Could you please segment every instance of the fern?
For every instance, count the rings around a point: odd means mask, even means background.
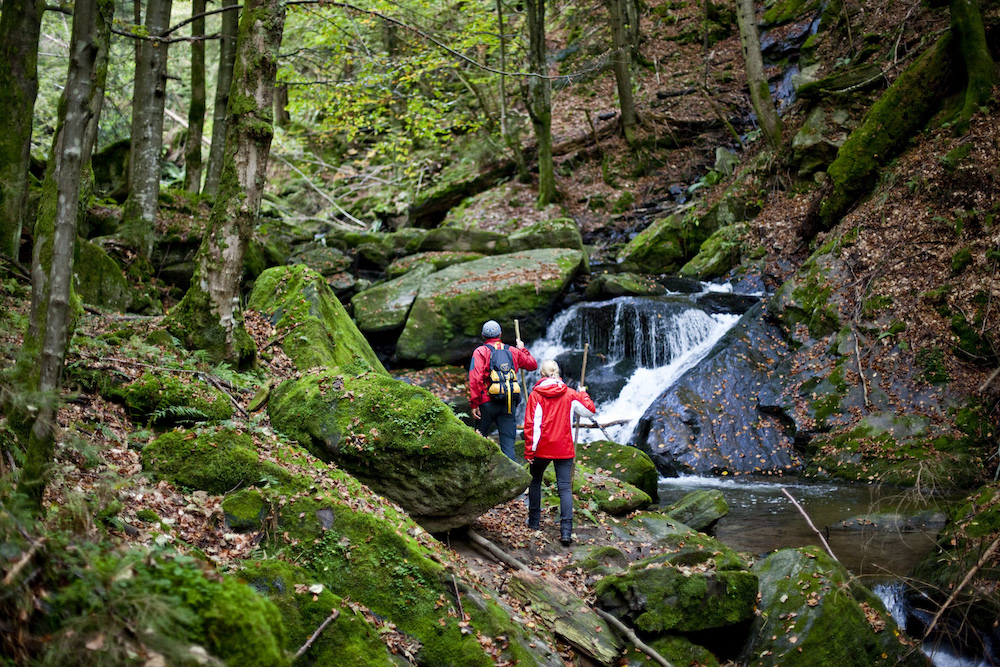
[[[195,422],[208,421],[210,416],[200,409],[181,405],[169,405],[157,409],[150,417],[150,424],[159,423],[164,421],[181,422]]]

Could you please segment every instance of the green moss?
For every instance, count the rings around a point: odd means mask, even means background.
[[[362,613],[353,609],[344,599],[331,593],[325,585],[319,584],[322,589],[318,594],[308,591],[299,593],[297,587],[315,587],[318,581],[314,574],[302,568],[278,560],[244,561],[240,574],[254,588],[269,598],[280,610],[286,633],[285,652],[295,653],[325,621],[332,611],[339,614],[316,639],[304,655],[296,660],[296,665],[317,666],[347,664],[359,667],[391,667],[395,666],[379,634],[379,629],[371,624]]]
[[[915,356],[915,363],[923,370],[919,376],[921,380],[929,384],[945,384],[952,381],[946,365],[943,351],[939,348],[934,348],[925,348],[917,352]]]
[[[815,11],[819,4],[818,0],[778,0],[765,12],[762,18],[764,24],[771,25],[786,23],[798,17],[806,12]]]
[[[257,310],[270,320],[282,337],[282,348],[301,370],[317,367],[345,366],[355,363],[361,363],[378,372],[387,374],[371,347],[334,294],[330,290],[322,276],[303,265],[269,268],[257,279],[250,297],[248,307]]]
[[[173,431],[162,435],[144,448],[142,454],[144,466],[176,484],[217,494],[221,494],[269,480],[280,481],[288,478],[287,473],[275,464],[259,460],[251,436],[226,429],[197,432]]]
[[[174,423],[225,420],[232,416],[233,410],[230,400],[218,390],[198,382],[185,383],[178,375],[146,373],[136,380],[126,385],[109,389],[111,396],[122,400],[132,419],[161,425]],[[190,376],[184,378],[190,381]]]
[[[164,325],[169,332],[183,342],[188,349],[205,350],[214,362],[229,361],[242,370],[251,367],[256,357],[256,344],[239,322],[232,330],[232,338],[230,342],[230,332],[221,324],[207,293],[192,284],[179,304],[172,310]]]
[[[952,332],[958,340],[953,349],[954,354],[964,360],[980,366],[990,367],[996,364],[997,355],[989,333],[980,334],[980,329],[969,322],[961,311],[952,314],[950,323]]]
[[[577,460],[595,471],[602,471],[643,491],[652,498],[656,498],[659,475],[652,461],[646,453],[634,447],[620,445],[606,440],[577,444]]]
[[[956,252],[953,256],[951,262],[951,270],[952,276],[956,276],[964,272],[967,267],[973,263],[973,256],[971,248],[965,247]]]
[[[219,588],[212,593],[210,603],[206,608],[199,610],[206,642],[210,651],[231,665],[244,665],[248,667],[277,667],[291,663],[282,649],[285,642],[284,632],[280,612],[274,604],[254,592],[250,587],[227,578]]]
[[[715,656],[707,649],[694,643],[685,637],[677,635],[671,635],[649,642],[649,646],[673,665],[689,667],[718,667],[719,663]],[[625,656],[628,660],[627,667],[642,667],[659,664],[638,649],[630,646],[625,652]]]
[[[270,507],[264,496],[259,490],[251,488],[244,488],[232,493],[227,494],[222,504],[226,525],[232,530],[239,532],[256,530],[260,528]]]

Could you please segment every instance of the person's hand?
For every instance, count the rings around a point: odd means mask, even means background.
[[[533,454],[526,453],[525,455],[525,459],[529,464],[533,462],[534,456]]]
[[[471,413],[474,419],[478,421],[479,420],[481,420],[481,411],[479,407],[476,407],[471,409]]]
[[[579,391],[583,393],[587,393],[587,387],[585,386],[581,386],[583,387],[580,387]]]
[[[520,349],[525,349],[525,346],[523,340],[518,338],[516,341],[516,347]]]

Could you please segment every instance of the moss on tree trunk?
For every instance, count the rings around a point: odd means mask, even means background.
[[[273,134],[273,99],[277,68],[277,60],[284,24],[285,6],[276,0],[251,0],[245,4],[239,28],[233,83],[228,101],[225,161],[217,195],[203,240],[196,257],[196,267],[191,286],[182,301],[171,315],[169,325],[189,347],[207,350],[216,361],[226,360],[243,367],[255,357],[254,344],[242,327],[242,316],[238,308],[244,257],[257,222],[266,177],[270,145]]]
[[[952,0],[950,4],[951,10],[951,30],[957,42],[956,46],[964,65],[966,78],[965,89],[960,97],[960,105],[952,119],[955,134],[964,134],[968,129],[971,117],[991,99],[997,80],[997,68],[988,48],[984,26],[977,0]]]

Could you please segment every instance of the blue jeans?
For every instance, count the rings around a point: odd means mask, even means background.
[[[530,465],[531,482],[528,488],[528,527],[536,527],[540,524],[541,504],[541,485],[545,471],[551,461],[554,467],[558,492],[560,500],[560,533],[562,539],[570,539],[572,535],[573,517],[572,478],[574,459],[549,459],[535,458]]]
[[[517,428],[515,415],[507,413],[505,403],[498,401],[489,401],[480,405],[481,418],[476,425],[476,430],[485,437],[489,435],[495,422],[498,431],[500,448],[504,454],[513,461],[517,462],[514,446]]]

